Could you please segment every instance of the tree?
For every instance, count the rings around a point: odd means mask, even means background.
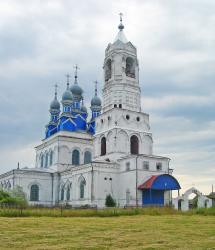
[[[115,201],[110,194],[106,196],[106,200],[105,203],[106,207],[115,207],[116,206],[116,202]]]
[[[27,201],[25,193],[23,191],[22,187],[18,186],[16,186],[10,193],[11,197],[15,199],[16,204],[19,205],[23,207],[27,206]]]
[[[0,190],[0,204],[8,204],[12,205],[16,204],[16,202],[14,198],[10,196],[11,195],[7,192],[2,190]]]

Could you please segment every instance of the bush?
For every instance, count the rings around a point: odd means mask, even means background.
[[[110,194],[106,196],[106,200],[105,203],[106,207],[115,207],[116,206],[116,202],[115,201]]]
[[[16,186],[10,193],[11,197],[15,199],[16,206],[17,205],[18,205],[22,207],[26,207],[27,206],[27,202],[25,193],[23,191],[22,187],[18,186]]]
[[[25,193],[23,192],[21,187],[18,186],[9,192],[5,192],[7,191],[0,190],[0,204],[9,205],[14,205],[22,207],[26,207],[27,205],[27,201],[25,195]]]

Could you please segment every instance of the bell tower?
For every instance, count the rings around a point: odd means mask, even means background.
[[[127,40],[123,32],[124,26],[122,22],[122,15],[120,12],[120,23],[118,27],[119,31],[113,43],[108,45],[105,51],[105,56],[103,70],[104,68],[104,77],[103,100],[103,113],[115,107],[140,112],[141,110],[141,92],[139,84],[139,68],[136,49],[132,43]]]

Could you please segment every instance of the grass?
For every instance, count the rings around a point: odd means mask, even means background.
[[[39,249],[50,249],[54,250],[67,249],[121,249],[132,249],[136,250],[141,249],[193,249],[215,249],[215,216],[204,216],[198,215],[186,216],[179,214],[172,214],[168,215],[156,216],[146,215],[126,216],[98,218],[99,217],[89,217],[85,218],[77,217],[42,217],[12,218],[0,217],[0,249],[28,249],[32,250]]]
[[[0,217],[44,217],[42,216],[51,217],[104,217],[129,216],[142,214],[143,215],[153,215],[174,214],[178,214],[179,212],[171,208],[167,207],[162,208],[156,207],[150,207],[142,209],[143,208],[130,208],[124,209],[120,208],[98,209],[79,209],[57,208],[46,208],[28,207],[24,209],[23,209],[12,207],[9,208],[5,207],[4,208],[0,208]]]

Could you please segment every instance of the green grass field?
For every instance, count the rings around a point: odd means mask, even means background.
[[[215,249],[215,216],[187,215],[161,215],[159,216],[143,215],[112,217],[103,218],[99,217],[64,217],[60,218],[50,217],[32,217],[23,218],[19,217],[15,218],[0,217],[0,249],[83,249],[175,249]]]

